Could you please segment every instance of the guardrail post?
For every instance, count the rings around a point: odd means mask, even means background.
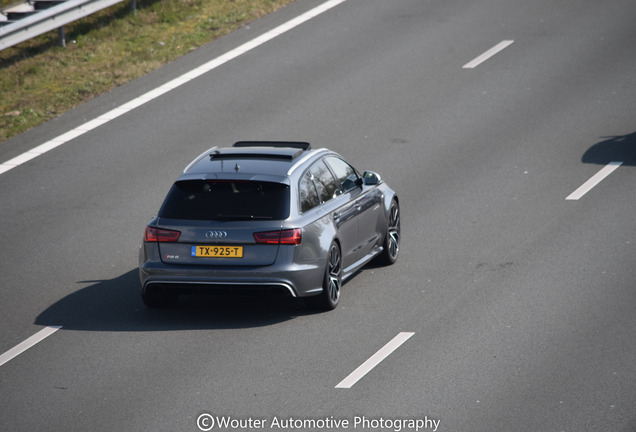
[[[66,43],[65,38],[64,31],[63,27],[59,27],[58,30],[58,45],[62,47],[66,47]]]

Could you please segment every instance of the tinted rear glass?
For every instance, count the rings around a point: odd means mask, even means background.
[[[287,185],[269,182],[246,181],[189,180],[176,182],[169,193],[159,213],[160,217],[179,219],[208,220],[249,220],[253,219],[274,220],[286,219],[289,215],[289,189]]]

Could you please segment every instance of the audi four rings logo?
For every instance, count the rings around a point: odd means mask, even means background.
[[[227,237],[227,232],[225,231],[209,231],[204,235],[209,239],[222,239]]]

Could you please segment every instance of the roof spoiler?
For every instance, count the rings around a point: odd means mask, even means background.
[[[311,149],[311,144],[307,142],[287,141],[241,141],[234,143],[233,147],[264,147],[287,148],[293,148],[302,150],[307,151]]]

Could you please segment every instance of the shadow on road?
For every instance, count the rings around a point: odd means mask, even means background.
[[[615,161],[623,162],[623,165],[636,165],[636,132],[627,135],[607,137],[603,137],[604,140],[596,144],[586,151],[582,158],[582,163],[605,165]]]
[[[101,281],[80,281],[79,284],[92,284],[65,297],[49,307],[36,318],[35,324],[47,326],[62,326],[66,330],[101,331],[159,331],[201,329],[226,329],[270,326],[312,313],[307,309],[302,301],[291,298],[267,298],[196,296],[182,296],[177,307],[164,309],[147,309],[140,299],[138,270],[134,269],[114,279]]]

